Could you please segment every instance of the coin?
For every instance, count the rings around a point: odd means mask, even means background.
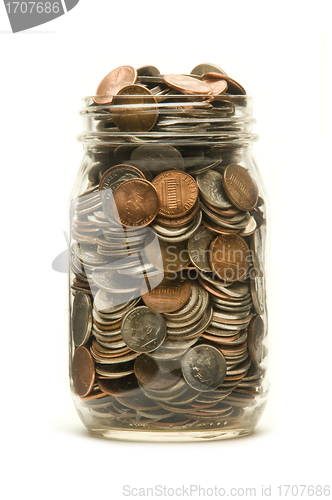
[[[146,226],[151,223],[156,216],[159,210],[159,200],[157,192],[154,186],[149,181],[141,179],[134,179],[123,182],[114,192],[114,202],[116,206],[117,212],[116,216],[123,226],[127,226],[131,227],[136,226]]]
[[[216,96],[221,94],[227,91],[228,86],[226,81],[223,77],[219,78],[213,77],[208,77],[204,75],[202,77],[202,81],[209,86],[210,90],[210,95]]]
[[[113,192],[118,185],[119,181],[122,182],[129,179],[138,178],[144,178],[143,173],[137,168],[130,165],[124,164],[120,164],[112,167],[105,172],[101,178],[99,184],[99,190],[107,189],[111,188]]]
[[[90,297],[85,293],[79,292],[75,295],[73,303],[72,322],[73,341],[76,347],[86,344],[90,336],[92,327],[92,306]]]
[[[192,262],[199,270],[209,272],[211,271],[211,267],[209,259],[209,250],[211,242],[214,238],[214,234],[206,228],[202,227],[192,236],[191,236],[188,242],[188,247],[189,257]]]
[[[126,295],[130,293],[138,291],[140,286],[140,280],[131,278],[125,275],[118,274],[116,270],[106,270],[99,271],[97,270],[92,272],[92,279],[95,284],[100,288],[108,292],[115,294],[119,294],[117,300],[114,296],[114,305],[122,304],[123,302],[122,294]]]
[[[160,313],[168,313],[176,311],[186,304],[191,292],[191,286],[188,279],[180,280],[171,280],[166,278],[156,287],[147,293],[141,295],[146,306]]]
[[[182,367],[183,375],[189,386],[198,391],[203,392],[212,391],[222,384],[226,375],[227,367],[225,359],[222,353],[217,349],[209,345],[202,344],[189,349],[184,356],[181,363]]]
[[[94,362],[92,356],[87,348],[82,345],[75,350],[72,363],[72,376],[74,389],[77,395],[81,397],[85,397],[89,394],[93,387],[95,379],[95,369]]]
[[[165,338],[167,332],[165,321],[159,313],[145,306],[139,306],[127,313],[122,322],[121,331],[122,337],[127,346],[131,348],[133,351],[141,353],[151,352],[161,345]]]
[[[134,84],[137,78],[137,72],[133,67],[129,66],[122,66],[113,70],[105,76],[99,85],[96,91],[96,95],[94,98],[94,102],[97,104],[108,104],[112,102],[114,96],[124,87]]]
[[[242,237],[234,234],[228,235],[221,235],[214,239],[211,244],[210,247],[211,268],[219,278],[225,281],[237,281],[246,274],[249,268],[250,258],[250,251],[248,245]]]
[[[258,190],[257,186],[246,169],[238,164],[230,164],[225,168],[223,180],[224,188],[228,197],[236,207],[242,210],[251,210],[256,206],[258,199]]]
[[[145,253],[148,260],[157,269],[166,273],[176,273],[186,268],[190,261],[187,246],[187,241],[183,241],[175,243],[171,243],[160,240],[156,234],[150,234],[147,239],[145,245]]]
[[[160,71],[154,66],[149,65],[147,66],[143,66],[137,69],[137,74],[140,76],[158,76],[160,75]]]
[[[139,85],[129,85],[129,86],[122,88],[113,99],[111,108],[112,118],[117,127],[122,131],[133,132],[142,132],[152,130],[158,119],[158,113],[157,109],[154,105],[157,101],[150,91],[144,87]],[[121,109],[113,109],[114,106],[121,107]]]
[[[225,210],[232,207],[232,204],[229,200],[224,190],[223,185],[223,176],[218,172],[214,170],[209,170],[196,176],[196,181],[198,185],[200,192],[204,198],[208,200],[209,204],[215,207]]]
[[[160,215],[170,218],[175,218],[183,216],[191,209],[194,207],[198,197],[198,187],[194,179],[190,175],[180,171],[171,170],[159,174],[152,182],[157,191],[160,202]]]
[[[188,94],[210,94],[210,87],[203,82],[193,77],[175,74],[169,74],[164,76],[164,82],[171,87],[183,93]]]
[[[213,64],[209,63],[203,63],[196,66],[192,69],[191,74],[201,76],[209,72],[219,73],[223,75],[226,75],[225,71]]]
[[[172,169],[183,170],[184,168],[184,162],[181,153],[175,148],[171,146],[159,144],[151,144],[147,145],[143,145],[136,148],[131,154],[131,160],[137,164],[145,166],[153,175],[157,175],[165,171]]]

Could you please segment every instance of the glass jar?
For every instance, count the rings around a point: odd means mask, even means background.
[[[80,418],[90,432],[107,437],[132,440],[183,441],[229,438],[249,434],[257,425],[266,404],[269,385],[266,375],[267,361],[267,316],[265,284],[267,197],[254,157],[253,142],[258,138],[253,132],[253,98],[241,95],[161,95],[114,97],[111,104],[97,104],[93,97],[85,98],[82,106],[83,132],[79,137],[85,150],[71,198],[70,347],[70,374],[73,399]]]

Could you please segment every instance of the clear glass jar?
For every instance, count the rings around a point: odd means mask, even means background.
[[[267,364],[266,247],[267,196],[253,154],[253,98],[240,95],[192,96],[175,94],[151,97],[125,96],[106,105],[97,105],[92,97],[83,99],[83,132],[79,137],[85,150],[71,198],[70,349],[70,374],[73,399],[80,418],[90,432],[117,439],[185,441],[228,438],[249,434],[259,421],[266,404],[269,385],[266,375]]]

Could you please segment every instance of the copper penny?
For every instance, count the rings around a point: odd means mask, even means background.
[[[157,216],[155,220],[157,223],[168,228],[179,228],[188,224],[194,219],[197,214],[199,210],[199,202],[197,199],[197,201],[193,207],[193,208],[188,211],[184,216],[177,218],[171,218],[163,216],[160,215],[160,212]]]
[[[265,333],[265,326],[261,316],[258,315],[253,317],[249,325],[248,332],[248,348],[251,360],[252,360],[253,364],[258,365],[260,364],[263,358],[263,346],[262,344]]]
[[[142,295],[143,302],[149,307],[160,313],[168,313],[176,311],[182,307],[188,301],[191,291],[191,286],[188,279],[181,280],[172,280],[166,278],[156,287],[147,293],[143,294]]]
[[[250,251],[248,246],[244,239],[241,236],[234,234],[225,235],[218,235],[212,242],[210,246],[210,262],[212,269],[217,275],[221,279],[225,281],[236,281],[242,278],[247,273],[250,262]]]
[[[124,182],[114,190],[114,202],[116,206],[114,213],[117,219],[121,222],[123,226],[146,226],[151,223],[156,216],[159,210],[159,201],[157,192],[154,186],[149,181],[142,179],[133,179]]]
[[[219,77],[211,77],[203,75],[202,77],[202,81],[209,86],[210,90],[210,95],[214,96],[219,95],[227,91],[228,86],[226,81],[220,74]]]
[[[181,367],[178,361],[173,360],[171,361],[160,363],[149,355],[142,354],[135,360],[134,371],[139,382],[150,389],[160,390],[164,390],[178,382],[182,378],[181,373]]]
[[[202,81],[203,79],[206,84],[208,79],[218,79],[218,80],[222,79],[226,81],[227,83],[227,93],[233,95],[246,95],[246,92],[244,88],[238,82],[226,75],[221,75],[215,72],[206,72],[202,77]]]
[[[113,98],[122,88],[135,83],[137,78],[137,71],[131,66],[122,66],[113,70],[105,76],[99,85],[96,91],[96,95],[93,100],[97,104],[108,104],[112,102]]]
[[[112,114],[112,118],[115,124],[121,131],[134,132],[141,132],[150,131],[154,126],[158,119],[158,111],[155,104],[157,104],[157,100],[147,88],[139,85],[130,85],[121,89],[114,98],[110,110]],[[112,108],[114,104],[117,108]]]
[[[256,206],[258,199],[258,188],[248,172],[245,168],[237,164],[234,163],[227,166],[224,172],[223,181],[224,188],[228,197],[235,206],[241,210],[247,211],[252,209]]]
[[[198,187],[196,181],[188,174],[184,172],[175,170],[171,170],[159,174],[152,182],[156,189],[160,200],[160,215],[170,218],[177,218],[183,216],[193,208],[198,198]]]
[[[166,273],[172,274],[186,268],[190,261],[189,254],[187,247],[187,240],[175,243],[171,243],[161,240],[153,233],[151,233],[146,240],[145,249],[145,253],[148,260],[155,268]]]
[[[76,349],[73,357],[72,368],[72,376],[75,393],[79,395],[77,396],[83,397],[87,396],[93,388],[95,379],[95,368],[93,359],[91,353],[86,347],[82,346]]]
[[[166,84],[175,89],[183,93],[188,94],[210,94],[210,87],[205,83],[193,77],[176,74],[169,74],[164,76],[164,80]]]

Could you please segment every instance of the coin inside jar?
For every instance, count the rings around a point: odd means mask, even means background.
[[[198,197],[198,187],[196,182],[190,175],[180,171],[175,170],[171,170],[159,174],[152,182],[157,191],[160,202],[160,215],[171,218],[175,218],[183,216],[191,209],[194,207]]]
[[[256,206],[258,199],[258,195],[259,195],[257,186],[246,169],[238,164],[229,164],[224,171],[223,182],[224,188],[228,197],[235,206],[241,210],[251,210]]]
[[[154,186],[149,181],[142,179],[133,179],[124,182],[114,190],[114,202],[116,207],[115,214],[123,226],[133,227],[134,226],[146,226],[151,223],[158,213],[159,209],[159,201],[157,192]]]
[[[157,312],[145,306],[139,306],[127,313],[122,322],[121,331],[122,338],[126,345],[134,351],[141,353],[145,353],[153,351],[162,344],[165,338],[167,329],[164,318]]]
[[[112,118],[117,127],[122,131],[133,132],[142,132],[152,130],[158,119],[158,113],[157,108],[153,105],[158,102],[148,89],[139,85],[129,85],[129,86],[122,88],[113,99],[111,108]]]
[[[131,66],[122,66],[113,70],[105,76],[99,85],[96,91],[96,95],[94,98],[94,102],[97,104],[107,104],[112,102],[113,98],[123,87],[134,84],[137,78],[137,73],[135,69]]]
[[[72,365],[72,374],[74,389],[77,395],[81,397],[85,397],[89,394],[93,387],[95,379],[95,369],[94,362],[89,350],[86,347],[82,346],[76,349],[74,353]]]
[[[251,320],[248,331],[248,347],[251,359],[254,365],[259,365],[263,358],[263,347],[262,343],[264,338],[265,332],[265,328],[264,323],[261,317],[257,315]]]
[[[221,385],[225,378],[227,369],[226,361],[222,353],[214,347],[209,345],[202,344],[191,348],[187,351],[182,360],[182,367],[183,375],[187,383],[195,390],[203,392],[212,391]]]
[[[92,306],[90,297],[85,293],[79,292],[75,295],[73,303],[72,322],[73,339],[76,347],[84,345],[88,340],[90,336],[92,327]]]
[[[227,281],[236,281],[242,278],[248,271],[250,262],[250,251],[248,246],[244,239],[240,236],[235,234],[227,234],[223,235],[220,235],[211,242],[210,249],[211,268],[221,280]]]
[[[180,280],[172,280],[166,277],[160,284],[147,293],[141,295],[145,304],[152,309],[161,313],[168,313],[176,311],[182,307],[187,301],[191,292],[191,286],[188,279]]]

